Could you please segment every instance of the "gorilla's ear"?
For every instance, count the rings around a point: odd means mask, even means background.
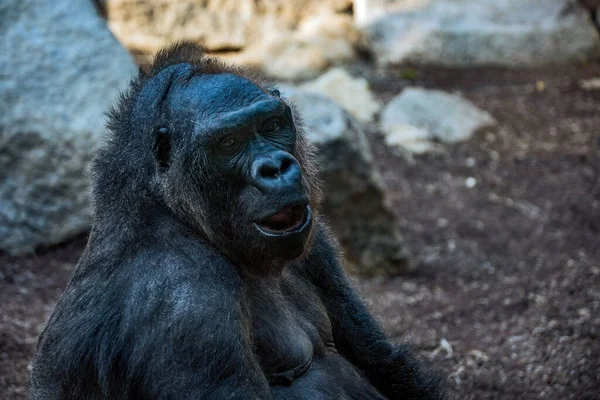
[[[170,139],[168,128],[165,127],[161,127],[155,130],[155,136],[154,140],[153,153],[161,169],[164,170],[168,169],[170,164],[171,150],[171,137]]]

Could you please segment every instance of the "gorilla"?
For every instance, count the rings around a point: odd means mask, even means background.
[[[109,136],[91,164],[93,222],[88,243],[38,343],[31,375],[31,399],[41,399],[445,399],[442,378],[424,368],[406,345],[391,345],[346,277],[337,244],[319,214],[320,192],[313,148],[306,141],[299,116],[277,90],[249,74],[209,57],[199,45],[183,41],[160,52],[149,70],[141,71],[108,114]]]

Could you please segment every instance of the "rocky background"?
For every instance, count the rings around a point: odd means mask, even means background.
[[[90,220],[87,199],[87,164],[104,135],[104,111],[140,66],[147,64],[157,49],[178,39],[198,39],[215,55],[258,71],[278,83],[282,93],[300,109],[312,140],[318,145],[326,196],[325,213],[344,248],[349,268],[393,341],[409,340],[448,376],[451,390],[464,399],[600,399],[600,30],[600,22],[590,17],[599,0],[206,0],[3,0],[0,4],[0,352],[0,399],[27,399],[28,364],[38,336],[84,246]]]

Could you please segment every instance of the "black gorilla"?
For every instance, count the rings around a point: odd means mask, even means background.
[[[109,115],[111,136],[92,163],[94,223],[87,246],[58,305],[39,341],[31,378],[32,399],[378,399],[383,398],[422,399],[445,398],[438,376],[424,372],[405,347],[391,345],[344,275],[337,246],[318,215],[319,192],[312,149],[305,140],[296,115],[275,89],[270,89],[237,70],[205,56],[201,48],[183,42],[159,53],[151,70],[138,76]]]

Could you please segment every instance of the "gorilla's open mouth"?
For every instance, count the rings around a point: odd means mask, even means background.
[[[303,204],[284,208],[276,213],[268,217],[256,224],[261,232],[270,236],[279,236],[290,233],[294,233],[303,230],[309,221],[310,223],[311,212],[310,205]]]

